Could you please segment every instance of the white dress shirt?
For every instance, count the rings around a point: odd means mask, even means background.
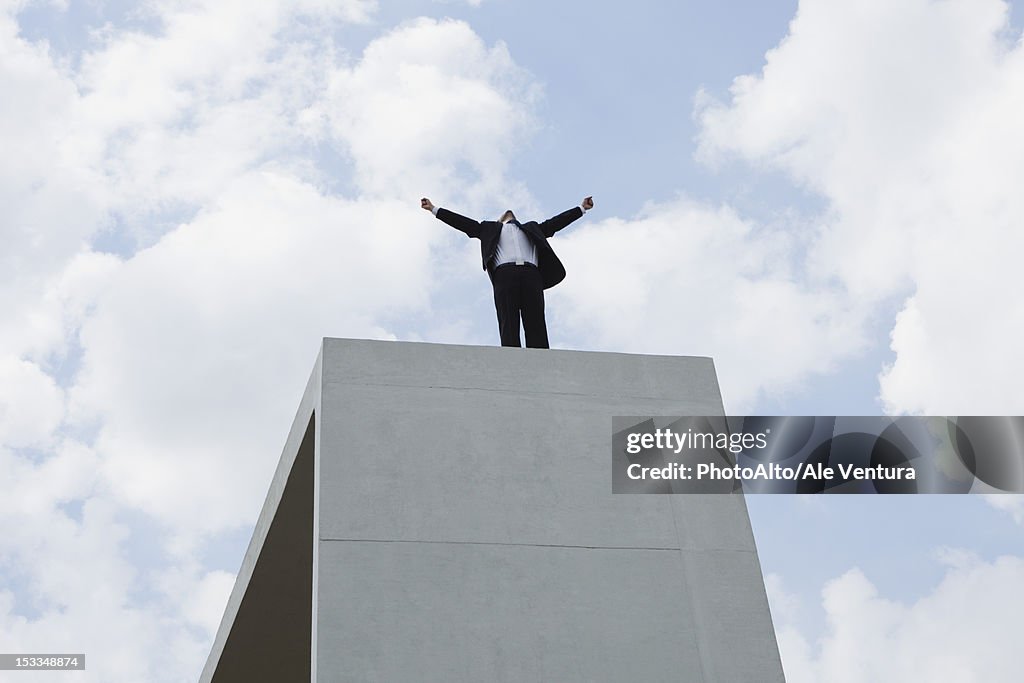
[[[495,266],[511,263],[518,265],[530,264],[536,266],[537,262],[536,246],[518,224],[510,220],[502,225],[493,261]]]

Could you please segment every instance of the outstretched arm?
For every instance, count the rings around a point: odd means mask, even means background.
[[[594,206],[592,197],[588,196],[582,201],[580,205],[557,215],[539,224],[542,233],[547,237],[552,237],[554,234],[582,216],[585,212]]]
[[[478,238],[480,235],[481,227],[479,222],[469,218],[460,215],[446,209],[435,206],[428,198],[421,198],[421,207],[432,212],[436,217],[449,225],[465,233],[470,237]]]

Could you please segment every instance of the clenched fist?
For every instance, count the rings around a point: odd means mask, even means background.
[[[421,199],[421,207],[426,210],[433,211],[434,207],[433,203],[429,199],[425,197]]]
[[[594,204],[592,196],[587,196],[589,197],[584,198],[582,202],[582,207],[586,210],[593,208]]]

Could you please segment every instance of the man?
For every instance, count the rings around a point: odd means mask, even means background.
[[[435,205],[427,198],[420,199],[422,208],[430,211],[440,220],[474,238],[481,239],[482,268],[487,271],[491,279],[502,346],[520,347],[520,317],[524,328],[527,348],[549,348],[544,312],[544,290],[558,284],[565,276],[565,269],[546,239],[579,218],[594,205],[591,197],[587,196],[580,205],[540,223],[533,221],[520,224],[511,210],[506,210],[498,221],[476,221]]]

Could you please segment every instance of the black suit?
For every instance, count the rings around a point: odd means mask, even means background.
[[[476,221],[443,208],[437,209],[437,218],[473,238],[481,239],[482,268],[488,271],[494,288],[497,317],[503,346],[520,346],[519,333],[519,320],[522,315],[527,347],[549,348],[543,310],[543,290],[552,287],[562,281],[566,275],[564,267],[551,247],[547,239],[583,215],[583,208],[575,207],[542,222],[531,221],[518,225],[536,247],[537,265],[492,267],[502,228],[500,221]]]

